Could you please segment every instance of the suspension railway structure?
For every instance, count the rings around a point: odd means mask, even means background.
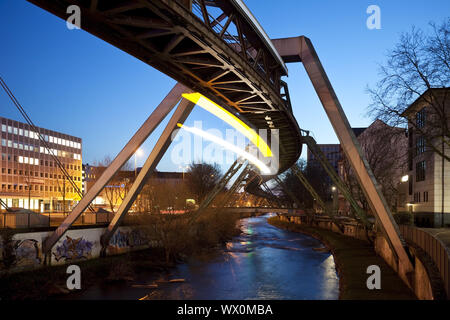
[[[196,104],[181,97],[186,93],[199,93],[222,107],[253,129],[279,129],[279,161],[276,172],[263,176],[256,168],[247,166],[238,178],[239,183],[246,180],[246,191],[267,197],[270,190],[263,190],[265,183],[295,165],[302,151],[302,145],[311,140],[302,131],[293,115],[287,83],[283,81],[288,75],[287,63],[302,63],[338,137],[344,152],[354,171],[381,228],[396,258],[404,268],[403,275],[409,274],[413,269],[395,222],[355,137],[337,97],[310,40],[304,36],[281,39],[270,39],[254,16],[241,0],[27,0],[39,7],[65,20],[69,17],[68,8],[75,5],[81,10],[81,28],[173,78],[179,82],[155,109],[66,219],[44,243],[43,251],[48,253],[74,222],[89,206],[91,202],[112,177],[133,154],[163,119],[178,105],[175,111],[103,237],[102,242],[105,247],[147,179],[170,144],[170,138],[177,125],[183,123]],[[235,174],[241,165],[235,163],[226,174],[226,178]],[[302,181],[301,173],[295,171]]]

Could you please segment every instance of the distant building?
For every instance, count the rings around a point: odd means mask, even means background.
[[[339,163],[343,158],[343,154],[342,149],[340,144],[316,144],[325,155],[327,159],[338,173]],[[308,148],[307,157],[307,164],[310,166],[316,166],[321,167],[320,163],[315,157],[313,153]],[[355,135],[357,137],[363,133],[367,128],[352,128]]]
[[[407,131],[403,128],[389,126],[380,120],[376,120],[368,128],[352,128],[357,138],[364,156],[372,170],[383,193],[387,202],[394,212],[398,212],[407,210],[407,194],[406,184],[402,181],[407,173],[406,163],[407,159],[407,154],[405,151],[408,142]],[[349,163],[343,159],[339,164],[339,175],[348,185],[352,186],[352,190],[356,200],[360,203],[364,210],[370,210],[363,194],[359,189],[359,185]],[[348,214],[350,206],[341,194],[339,197],[339,212]]]
[[[402,115],[409,119],[408,167],[409,175],[408,202],[410,211],[414,213],[416,224],[423,226],[441,226],[443,214],[445,218],[444,224],[450,224],[450,162],[431,149],[430,143],[434,145],[441,150],[443,144],[445,155],[450,155],[450,151],[448,143],[448,128],[446,134],[445,143],[441,144],[441,135],[442,121],[445,117],[446,125],[450,126],[450,106],[449,102],[450,96],[450,88],[441,88],[439,89],[430,89],[425,92],[414,102],[408,108]]]
[[[0,117],[1,131],[0,197],[9,207],[24,208],[42,212],[70,210],[80,198],[75,189],[64,176],[48,150],[39,138],[38,132],[34,132],[28,124]],[[82,142],[80,138],[43,128],[37,128],[51,149],[51,153],[55,154],[77,186],[81,191],[82,179]],[[65,207],[62,206],[65,200]]]
[[[92,202],[95,207],[100,207],[111,211],[111,205],[116,209],[119,207],[126,193],[133,183],[136,177],[134,169],[131,171],[125,170],[117,173],[108,184]],[[162,185],[176,186],[182,184],[184,179],[189,173],[175,172],[163,172],[155,171],[150,177],[148,182],[155,186]],[[84,194],[89,190],[106,168],[87,164],[83,164],[83,190]],[[138,175],[142,168],[137,168],[136,175]]]
[[[342,154],[340,144],[317,144],[317,145],[324,154],[325,155],[327,159],[336,171],[337,173],[338,169],[338,164],[342,157]],[[312,152],[311,152],[308,147],[307,158],[307,162],[308,166],[311,166],[322,167],[320,163],[316,158]]]

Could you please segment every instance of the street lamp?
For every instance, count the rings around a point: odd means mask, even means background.
[[[339,210],[338,205],[339,207],[338,199],[337,190],[336,186],[332,186],[331,191],[332,189],[333,195],[332,194],[333,200],[333,213],[336,214],[337,214]]]
[[[182,178],[184,181],[185,171],[186,170],[190,167],[188,165],[184,166],[179,165],[181,166],[178,167],[182,170]]]
[[[134,163],[135,179],[137,175],[137,156],[139,156],[143,155],[143,153],[142,149],[138,148],[134,154]]]

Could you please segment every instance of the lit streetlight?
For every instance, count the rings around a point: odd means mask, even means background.
[[[143,154],[143,153],[142,149],[138,148],[134,154],[134,163],[135,179],[137,175],[137,156],[142,156]]]

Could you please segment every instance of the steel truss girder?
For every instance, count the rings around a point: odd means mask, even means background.
[[[196,15],[191,11],[193,0],[130,0],[126,2],[106,0],[27,0],[66,20],[68,16],[66,10],[69,5],[78,5],[81,10],[81,28],[139,59],[228,109],[233,113],[241,113],[240,118],[249,123],[250,127],[271,130],[270,126],[265,119],[266,115],[272,116],[274,128],[280,128],[280,145],[286,146],[286,151],[281,154],[279,172],[284,171],[292,165],[301,153],[300,132],[298,125],[289,108],[288,95],[282,95],[281,91],[287,92],[280,83],[283,69],[270,52],[270,48],[264,42],[244,16],[230,1],[204,1],[207,14],[210,7],[219,6],[230,22],[240,20],[242,38],[247,45],[247,53],[256,60],[243,58],[240,45],[225,39],[226,33],[217,32],[217,22],[224,21],[225,17],[217,17],[208,25],[203,19],[203,13]]]
[[[178,131],[178,123],[183,124],[191,112],[195,104],[183,98],[169,121],[139,173],[131,187],[109,225],[107,229],[101,238],[102,250],[102,255],[106,255],[106,250],[110,240],[119,226],[121,222],[144,186],[150,176],[154,171],[159,162],[167,150],[174,136]]]
[[[56,243],[64,234],[68,229],[85,210],[112,178],[137,150],[160,123],[170,112],[180,100],[182,93],[190,90],[180,84],[177,84],[162,101],[119,153],[94,184],[88,191],[72,211],[65,219],[62,223],[43,243],[43,252],[48,254]]]
[[[356,201],[351,194],[350,190],[348,188],[339,176],[322,151],[317,145],[316,141],[310,136],[303,136],[303,142],[307,145],[309,149],[314,155],[328,175],[338,190],[342,193],[345,198],[350,204],[355,212],[356,216],[361,219],[366,227],[371,228],[372,224],[368,219],[366,214]]]
[[[363,154],[342,107],[313,46],[310,40],[304,36],[289,38],[272,40],[275,46],[280,54],[286,62],[302,62],[337,136],[343,149],[345,155],[349,161],[355,174],[372,210],[378,219],[389,243],[393,253],[399,261],[400,274],[405,282],[411,285],[408,274],[414,270],[413,266],[405,249],[405,241],[401,238],[399,229],[393,217],[369,165]]]

